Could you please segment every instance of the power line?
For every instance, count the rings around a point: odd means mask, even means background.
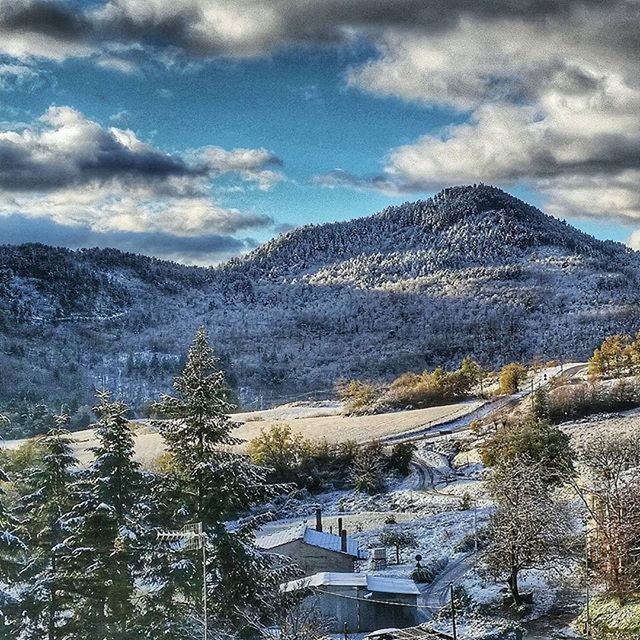
[[[332,596],[341,598],[369,603],[381,604],[385,605],[409,608],[424,609],[432,613],[440,612],[441,608],[437,608],[427,605],[415,605],[407,603],[400,603],[383,600],[378,600],[364,597],[354,596],[334,592],[315,587],[307,587],[315,593],[331,595]]]

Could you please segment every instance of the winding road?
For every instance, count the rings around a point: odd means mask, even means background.
[[[572,376],[586,369],[587,363],[572,363],[562,367],[558,366],[546,368],[537,373],[524,389],[512,395],[499,398],[487,402],[469,413],[435,425],[429,423],[407,432],[381,438],[381,442],[387,445],[435,438],[467,430],[472,422],[480,420],[505,409],[514,407],[531,395],[533,391],[549,385],[552,379],[561,375]]]

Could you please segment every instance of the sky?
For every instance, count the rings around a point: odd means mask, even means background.
[[[192,264],[217,264],[293,227],[369,215],[389,205],[427,197],[447,186],[483,182],[500,187],[598,237],[618,240],[640,249],[640,0],[322,0],[0,0],[0,243],[40,242],[71,247],[109,246]]]

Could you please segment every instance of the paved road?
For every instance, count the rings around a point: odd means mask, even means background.
[[[524,389],[515,394],[488,402],[474,410],[464,415],[451,420],[433,425],[429,423],[413,430],[380,439],[384,444],[391,444],[436,438],[448,434],[459,433],[468,429],[471,423],[506,409],[515,407],[530,395],[533,391],[550,384],[552,379],[560,375],[572,376],[586,369],[587,365],[583,363],[569,364],[560,371],[560,367],[552,367],[541,371],[535,375],[531,383]]]
[[[451,584],[455,584],[473,567],[473,554],[469,553],[449,563],[431,584],[426,585],[421,591],[423,601],[426,607],[427,617],[432,617],[443,608],[450,605],[450,588]]]
[[[425,616],[428,620],[444,607],[449,605],[450,597],[450,585],[459,581],[473,566],[473,553],[469,553],[448,563],[443,570],[432,583],[420,587],[423,599]],[[459,501],[460,497],[441,492],[436,489],[438,471],[417,455],[412,463],[415,481],[412,488]]]

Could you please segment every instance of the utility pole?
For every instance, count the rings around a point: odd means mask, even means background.
[[[585,550],[585,584],[586,606],[585,612],[586,614],[586,618],[585,629],[587,638],[591,638],[591,627],[590,604],[590,578],[589,573],[590,569],[589,558],[589,533],[588,529],[586,533]]]
[[[453,640],[457,640],[456,612],[454,598],[454,586],[452,582],[450,585],[451,611],[452,615],[452,622]]]
[[[477,498],[474,498],[473,501],[474,506],[473,513],[474,538],[474,564],[477,564],[478,550],[479,545],[478,542],[477,516]]]
[[[202,590],[203,610],[203,640],[207,640],[208,632],[207,597],[206,564],[206,540],[202,539],[202,564],[203,586]]]

